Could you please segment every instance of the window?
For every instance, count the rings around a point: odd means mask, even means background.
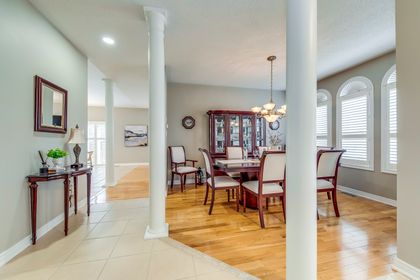
[[[385,75],[382,82],[381,105],[381,117],[382,122],[381,129],[381,145],[382,143],[381,152],[381,168],[382,172],[395,173],[397,172],[397,99],[396,76],[396,68],[394,64]]]
[[[364,77],[355,77],[345,82],[340,88],[337,94],[337,147],[345,149],[346,153],[343,154],[341,162],[343,166],[369,170],[373,170],[374,166],[373,155],[374,150],[373,143],[373,85],[371,81]]]
[[[317,91],[317,98],[316,121],[316,146],[332,146],[331,131],[331,115],[332,101],[331,94],[327,91],[322,89]]]
[[[93,151],[92,160],[94,165],[104,165],[106,161],[105,153],[106,149],[106,144],[105,137],[106,139],[105,128],[105,122],[88,122],[88,152]]]

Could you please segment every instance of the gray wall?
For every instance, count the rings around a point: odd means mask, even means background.
[[[420,77],[419,73],[420,57],[420,38],[416,30],[420,30],[420,19],[419,15],[420,7],[420,1],[414,0],[407,0],[405,1],[396,1],[396,24],[397,38],[396,42],[397,52],[396,56],[397,68],[398,110],[398,174],[397,187],[398,202],[397,206],[398,210],[397,215],[397,232],[398,258],[417,268],[417,276],[420,276],[420,220],[418,216],[420,212],[420,173],[419,168],[420,150],[419,145],[420,141],[419,118],[420,92]]]
[[[318,82],[318,88],[328,90],[332,96],[332,132],[333,146],[336,142],[336,97],[340,86],[349,79],[356,76],[364,76],[370,79],[374,86],[374,172],[358,169],[342,167],[339,173],[339,184],[351,188],[392,199],[396,199],[396,176],[394,175],[381,172],[381,86],[382,80],[385,74],[395,63],[395,52],[393,52],[327,78]]]
[[[148,125],[148,109],[130,108],[114,108],[114,157],[114,161],[116,164],[123,163],[144,163],[149,162],[149,147],[125,147],[124,142],[124,129],[125,125]],[[105,121],[105,107],[88,107],[88,121]]]
[[[68,90],[68,128],[74,127],[77,123],[82,129],[86,129],[87,117],[87,59],[77,50],[32,7],[27,1],[22,0],[0,1],[0,113],[0,129],[1,133],[0,142],[1,151],[0,170],[0,207],[0,253],[30,234],[30,222],[29,193],[24,177],[39,170],[40,162],[37,154],[38,150],[46,150],[57,147],[64,148],[69,135],[33,132],[34,120],[34,76],[39,75]],[[58,182],[40,183],[38,201],[38,228],[63,212],[63,182]],[[80,187],[80,199],[85,198],[85,188]],[[82,144],[82,158],[86,158],[86,145]],[[86,180],[82,179],[81,186],[85,185]]]
[[[261,90],[211,86],[169,83],[167,88],[168,104],[167,114],[168,122],[168,145],[184,145],[187,153],[187,158],[199,160],[199,165],[203,166],[202,156],[199,152],[197,148],[204,147],[208,149],[209,143],[209,125],[207,111],[219,109],[240,110],[250,110],[251,107],[267,103],[269,99],[269,91]],[[185,129],[182,125],[181,120],[188,115],[192,115],[195,119],[196,123],[194,129]],[[273,98],[276,104],[280,105],[284,104],[284,93],[277,91],[273,93]],[[285,120],[282,120],[280,125],[279,132],[284,134],[285,128]]]

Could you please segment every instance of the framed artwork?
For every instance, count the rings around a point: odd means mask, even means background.
[[[126,147],[130,147],[147,146],[148,144],[148,129],[147,125],[126,125],[124,131],[124,142]]]

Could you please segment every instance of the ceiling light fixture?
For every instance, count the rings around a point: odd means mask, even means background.
[[[261,107],[258,106],[251,108],[252,112],[256,114],[257,117],[263,117],[270,123],[271,123],[277,120],[277,119],[285,117],[286,113],[286,105],[282,105],[279,109],[276,110],[276,105],[273,101],[272,99],[273,91],[273,62],[276,58],[276,56],[270,56],[266,59],[271,62],[271,74],[270,95],[270,101]]]
[[[115,40],[113,38],[105,36],[106,37],[102,37],[102,41],[107,44],[109,45],[113,45],[115,44]]]

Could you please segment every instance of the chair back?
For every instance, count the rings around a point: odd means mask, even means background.
[[[285,180],[286,157],[286,153],[283,151],[265,151],[262,157],[260,167],[260,180],[262,183],[269,182],[279,182]]]
[[[227,159],[242,159],[243,157],[243,151],[242,147],[227,147]]]
[[[170,156],[171,164],[175,163],[178,164],[185,164],[186,160],[185,150],[184,146],[169,146],[169,152]]]
[[[207,175],[213,177],[213,161],[209,153],[206,149],[199,148],[199,150],[202,154],[204,159],[205,167],[205,168]]]
[[[342,155],[346,150],[320,150],[318,151],[317,162],[317,178],[320,179],[335,179],[337,176],[338,169],[340,160]]]

